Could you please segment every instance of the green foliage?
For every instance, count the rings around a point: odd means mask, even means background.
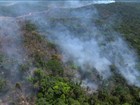
[[[58,93],[59,95],[60,91],[64,94],[65,94],[69,93],[70,89],[70,88],[67,83],[57,81],[54,86],[53,89],[56,94]],[[61,90],[62,89],[64,90]]]
[[[47,103],[52,105],[66,105],[70,104],[77,105],[88,105],[87,102],[88,104],[88,99],[87,97],[89,96],[86,96],[84,91],[81,89],[80,85],[74,83],[64,79],[65,78],[59,77],[49,76],[45,75],[42,71],[38,69],[38,71],[37,69],[34,73],[33,79],[32,77],[32,82],[34,86],[35,90],[37,90],[37,98],[36,103],[37,105],[41,105],[41,104],[43,105]],[[42,100],[42,102],[39,101]]]
[[[4,71],[2,72],[6,72],[8,67],[10,64],[9,58],[4,54],[2,53],[0,53],[0,64],[1,72]]]
[[[114,14],[117,16],[117,17],[114,23],[115,23],[112,27],[117,31],[121,33],[122,35],[130,45],[136,49],[139,54],[140,54],[140,27],[139,29],[140,25],[140,11],[139,13],[140,9],[140,4],[138,3],[114,3],[116,4],[112,4],[105,6],[97,6],[98,9],[100,14],[102,17],[101,21],[102,20],[105,21],[105,19],[106,19]],[[106,13],[107,15],[107,16],[105,15]],[[132,14],[133,12],[133,16]]]
[[[53,104],[49,104],[46,100],[45,98],[39,98],[36,103],[38,104],[36,105],[51,105]]]
[[[29,79],[33,84],[34,90],[35,88],[36,98],[36,104],[39,105],[139,105],[140,99],[139,97],[140,89],[133,86],[129,86],[126,81],[122,78],[118,72],[116,72],[116,68],[114,64],[110,67],[112,72],[112,77],[108,81],[110,82],[103,81],[103,82],[99,87],[98,92],[90,95],[82,88],[81,88],[80,84],[76,84],[69,80],[64,78],[63,76],[64,72],[64,68],[62,63],[56,53],[51,54],[46,53],[45,52],[48,47],[49,53],[51,53],[51,50],[51,49],[55,49],[52,52],[56,51],[56,46],[52,43],[47,42],[48,46],[43,46],[47,43],[41,43],[43,42],[43,38],[38,34],[35,32],[33,32],[26,38],[31,39],[27,41],[31,44],[29,52],[33,51],[31,54],[34,59],[34,63],[36,67],[41,68],[41,69],[36,70],[35,69],[33,77]],[[114,26],[115,30],[116,30],[122,33],[124,38],[135,48],[136,48],[139,53],[140,51],[140,37],[139,35],[140,31],[138,27],[140,26],[140,20],[138,10],[134,7],[130,7],[127,5],[118,4],[112,5],[114,4],[110,5],[103,5],[97,6],[99,11],[101,12],[100,15],[102,16],[101,20],[96,20],[96,25],[100,26],[105,23],[107,18],[113,14],[116,13],[122,16],[122,22],[120,22],[118,18],[117,25],[117,27]],[[85,27],[83,27],[79,24],[75,25],[74,23],[80,23],[76,20],[70,19],[54,19],[50,22],[54,23],[52,25],[54,28],[56,20],[57,21],[61,22],[67,27],[71,29],[69,30],[77,30],[82,33],[81,29],[82,30],[85,30]],[[107,36],[108,35],[110,34],[110,30],[109,32],[108,29],[106,33],[104,33],[107,37],[107,41],[111,42],[114,39]],[[35,28],[31,27],[33,26],[27,25],[27,31],[35,31]],[[79,67],[76,67],[73,63],[71,66],[72,69],[76,69]],[[131,15],[132,9],[137,10],[134,12],[135,16]],[[101,46],[104,46],[104,43],[102,43]],[[46,60],[46,56],[48,57]],[[116,6],[116,8],[113,7]]]
[[[72,99],[74,98],[69,98],[69,101],[70,105],[80,105],[79,101]]]
[[[47,63],[45,59],[43,58],[42,54],[38,53],[37,52],[34,56],[34,62],[35,66],[39,67],[40,68],[46,68],[46,63]]]
[[[25,30],[28,31],[33,31],[37,30],[37,29],[36,25],[35,25],[28,21],[27,23],[26,21]]]
[[[62,65],[59,60],[55,59],[53,59],[49,60],[46,64],[47,68],[48,69],[52,71],[54,75],[62,75],[63,73],[63,69]]]
[[[123,103],[125,104],[121,104],[124,105],[131,105],[128,103]]]
[[[15,84],[15,88],[21,90],[21,82],[20,84],[19,82]]]
[[[54,43],[50,42],[48,42],[48,47],[53,48],[51,49],[56,49],[56,45]]]
[[[0,91],[2,91],[5,87],[6,85],[6,81],[4,79],[0,78]]]
[[[22,64],[21,66],[20,64],[19,70],[23,72],[24,72],[28,70],[29,70],[29,65],[27,64]]]
[[[54,74],[62,74],[63,68],[61,66],[59,59],[55,57],[55,59],[54,57],[52,61],[51,59],[54,54],[57,55],[56,50],[55,44],[54,44],[50,42],[45,38],[44,37],[44,36],[39,34],[37,30],[35,25],[30,22],[26,22],[23,28],[24,28],[25,33],[24,36],[24,44],[28,52],[29,56],[29,57],[31,60],[34,66],[36,66],[38,68],[42,68],[44,71],[44,69],[47,70],[49,69],[51,71],[52,69],[52,74],[54,71]],[[26,69],[25,65],[21,66],[21,70],[25,71],[24,70]]]

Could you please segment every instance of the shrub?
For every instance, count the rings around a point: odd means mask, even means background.
[[[6,81],[5,80],[0,78],[0,91],[1,91],[5,88],[6,84]]]
[[[36,25],[31,23],[32,22],[27,21],[29,22],[26,22],[25,26],[25,30],[28,31],[33,31],[37,30],[37,29]]]

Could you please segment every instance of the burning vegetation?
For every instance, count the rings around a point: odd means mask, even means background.
[[[46,8],[42,3],[38,4],[34,3],[32,8],[31,3],[24,4],[29,6],[29,10],[24,8],[19,8],[25,10],[19,13],[14,9],[8,10],[4,8],[1,10],[10,11],[10,14],[3,13],[5,15],[9,15],[14,17],[0,17],[0,105],[140,105],[140,76],[139,59],[140,53],[139,45],[140,39],[139,37],[140,31],[138,27],[140,26],[139,4],[120,3],[104,4],[99,4],[99,1],[97,4],[82,6],[83,7],[73,8],[51,8],[42,12],[42,8]],[[27,15],[19,16],[22,12],[25,13],[31,9],[32,11],[34,6],[37,6],[37,12],[29,13]],[[131,14],[133,11],[134,15]]]

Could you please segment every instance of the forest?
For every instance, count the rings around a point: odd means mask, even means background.
[[[108,64],[111,74],[107,79],[103,79],[106,71],[100,74],[96,67],[90,66],[90,60],[84,61],[83,66],[79,63],[77,59],[84,56],[74,56],[72,52],[68,52],[70,56],[68,61],[64,61],[67,56],[67,51],[71,48],[68,42],[69,41],[62,38],[59,42],[59,37],[67,29],[66,33],[72,35],[70,36],[76,37],[73,42],[74,45],[78,39],[79,47],[81,43],[80,43],[79,39],[86,41],[83,43],[90,46],[95,44],[93,43],[88,43],[92,37],[92,33],[97,32],[96,40],[105,41],[98,44],[104,48],[102,52],[106,52],[106,48],[103,47],[110,43],[114,41],[116,37],[116,33],[119,33],[120,37],[128,44],[127,46],[136,53],[137,57],[137,62],[138,74],[140,71],[140,15],[140,3],[123,3],[115,2],[117,3],[105,4],[95,4],[82,7],[63,10],[56,15],[52,16],[53,12],[48,13],[49,15],[44,16],[45,18],[49,18],[49,26],[43,27],[40,28],[41,23],[35,24],[36,20],[32,21],[33,18],[29,19],[17,19],[22,33],[21,39],[18,39],[19,36],[15,38],[7,35],[10,33],[1,32],[1,30],[6,29],[6,31],[11,30],[7,28],[11,23],[4,26],[1,21],[5,22],[7,20],[0,20],[0,99],[0,105],[140,105],[140,77],[138,77],[137,81],[131,81],[128,75],[124,75],[121,71],[117,70],[120,66],[117,66],[117,63]],[[78,15],[68,16],[77,11],[87,10],[88,11],[96,9],[98,12],[98,17],[94,16],[89,17],[83,14],[85,19],[92,19],[88,24],[83,22],[82,23]],[[82,80],[94,81],[98,85],[97,88],[90,88],[93,86],[83,84]],[[11,49],[7,43],[14,43],[13,40],[17,43],[12,45],[17,47],[16,49],[10,50]],[[94,25],[98,29],[96,32],[91,29]],[[20,49],[19,54],[23,53],[21,57],[17,53],[13,52]],[[5,47],[9,53],[5,53],[3,46],[6,43]],[[75,77],[75,74],[79,74],[81,75],[80,79]],[[105,39],[100,40],[100,35],[98,39],[98,33]],[[123,53],[129,53],[128,50],[123,50],[122,48]],[[59,30],[60,29],[56,27],[62,26],[66,27]],[[98,63],[102,63],[104,59],[100,59]],[[73,53],[81,54],[75,49],[71,49],[77,51]],[[17,56],[9,57],[12,53]],[[10,10],[1,9],[0,11],[8,11]],[[2,33],[9,37],[3,37]],[[66,49],[64,45],[68,45],[68,49]],[[132,57],[125,59],[129,61]],[[13,25],[15,20],[11,20]],[[72,13],[67,16],[68,12]],[[19,32],[14,29],[15,33]],[[59,44],[62,40],[62,44],[63,45]],[[64,51],[59,49],[64,48]],[[3,12],[6,17],[7,14]],[[10,16],[15,15],[11,13]],[[54,32],[56,28],[58,31]],[[93,22],[93,26],[90,26]],[[90,49],[84,49],[88,51]],[[115,49],[110,51],[116,51]],[[88,69],[85,71],[82,69]],[[116,50],[118,47],[115,46]],[[58,10],[53,10],[56,12]],[[54,36],[51,34],[56,34]],[[89,37],[86,35],[89,34]]]

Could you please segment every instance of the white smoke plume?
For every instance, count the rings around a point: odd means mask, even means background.
[[[98,19],[98,12],[95,8],[89,9],[84,9],[82,8],[77,10],[69,11],[68,14],[63,11],[60,10],[48,12],[47,16],[48,18],[42,20],[44,24],[43,26],[48,32],[52,38],[50,39],[52,40],[60,47],[64,56],[64,61],[72,60],[76,65],[80,66],[82,70],[81,72],[83,72],[81,76],[85,75],[87,71],[91,73],[96,70],[102,78],[102,79],[106,79],[110,77],[111,75],[110,66],[114,65],[116,68],[117,72],[121,74],[126,80],[130,85],[140,86],[140,82],[139,77],[140,77],[140,73],[137,67],[136,68],[138,61],[137,56],[135,52],[129,47],[125,41],[121,36],[119,33],[114,32],[112,28],[110,28],[108,33],[107,33],[103,30],[98,29],[94,24],[93,21],[97,19]],[[67,24],[58,21],[54,23],[51,22],[51,19],[56,17],[68,19],[72,19],[73,18],[77,20],[78,21],[70,21],[73,23],[67,23]],[[92,76],[87,75],[89,76],[84,77],[86,85],[88,86],[88,81],[89,83],[89,87],[91,87],[91,81],[93,81],[93,84],[95,79],[93,79],[95,75],[90,75]],[[77,24],[80,24],[79,28],[73,28],[72,30],[72,27],[78,27]],[[79,30],[83,31],[81,32],[77,31]],[[54,15],[52,14],[57,13]],[[56,25],[51,25],[54,24]]]
[[[90,71],[91,74],[93,69],[94,70],[96,69],[99,74],[103,79],[107,79],[110,75],[111,77],[110,67],[111,65],[115,65],[115,68],[116,66],[118,72],[127,80],[129,84],[134,85],[139,87],[140,86],[140,82],[139,77],[140,77],[140,73],[136,66],[138,62],[137,56],[133,50],[128,47],[127,43],[123,40],[119,34],[113,31],[110,33],[108,33],[110,38],[112,38],[111,41],[108,40],[104,34],[97,29],[96,29],[94,25],[89,28],[87,24],[88,29],[87,32],[84,33],[87,35],[80,35],[77,33],[78,35],[76,35],[63,25],[61,24],[56,25],[56,27],[55,32],[53,28],[51,31],[49,31],[53,37],[52,41],[53,39],[57,45],[58,44],[61,49],[64,56],[64,61],[72,60],[75,64],[81,67],[83,73],[84,72],[85,73]],[[89,81],[89,82],[95,77],[90,77],[90,80],[88,76],[87,75],[86,82],[88,77]]]
[[[16,78],[18,78],[18,75],[17,74],[19,70],[18,69],[18,65],[22,64],[24,62],[24,58],[23,55],[24,55],[22,47],[22,39],[21,34],[20,27],[15,19],[7,17],[8,18],[4,17],[0,17],[0,34],[1,42],[2,50],[6,56],[7,56],[10,61],[11,59],[11,64],[12,64],[10,68],[9,66],[10,71],[8,72],[11,72],[11,80],[16,81]],[[7,66],[8,68],[8,65]]]
[[[70,8],[76,8],[89,5],[94,4],[107,4],[116,2],[113,0],[86,0],[88,1],[84,0],[74,0],[70,1],[72,0],[69,0],[65,1],[59,1],[56,6],[56,1],[49,2],[49,4],[52,4],[48,6],[53,8],[55,7],[58,8],[56,7]]]
[[[11,16],[15,19],[25,19],[30,20],[36,24],[37,24],[41,31],[46,31],[51,35],[45,34],[50,40],[55,42],[59,47],[64,57],[64,62],[71,60],[78,66],[79,66],[81,70],[77,75],[83,80],[83,84],[88,86],[92,88],[93,86],[95,87],[96,83],[95,72],[101,76],[102,80],[107,79],[111,76],[112,73],[109,67],[114,64],[118,72],[127,80],[129,84],[134,85],[140,87],[140,79],[139,81],[140,74],[136,66],[137,64],[137,57],[136,53],[131,50],[123,38],[117,33],[110,29],[107,35],[104,30],[100,30],[94,23],[99,17],[98,12],[95,8],[84,8],[83,6],[94,4],[103,4],[114,3],[114,0],[95,0],[91,1],[63,1],[59,2],[53,1],[43,2],[45,1],[39,2],[13,2],[9,4],[3,5],[6,8],[17,8],[10,10],[10,18],[12,13],[16,16]],[[4,48],[11,50],[12,56],[17,54],[16,49],[14,45],[18,42],[15,41],[14,44],[12,43],[10,49],[7,45],[3,45]],[[18,40],[18,35],[11,34],[10,36],[15,36]],[[5,31],[9,33],[14,30],[8,29],[11,31]],[[5,50],[7,54],[10,51]],[[0,13],[1,17],[4,13]],[[62,18],[62,22],[58,21]],[[4,26],[0,22],[0,26]],[[11,23],[8,23],[8,26],[10,26]],[[55,19],[59,19],[58,20],[54,22]],[[20,33],[19,31],[14,33]],[[8,12],[6,15],[9,16]],[[20,54],[16,55],[19,56],[20,58]],[[89,74],[88,76],[84,74]],[[63,22],[66,21],[66,23]]]

